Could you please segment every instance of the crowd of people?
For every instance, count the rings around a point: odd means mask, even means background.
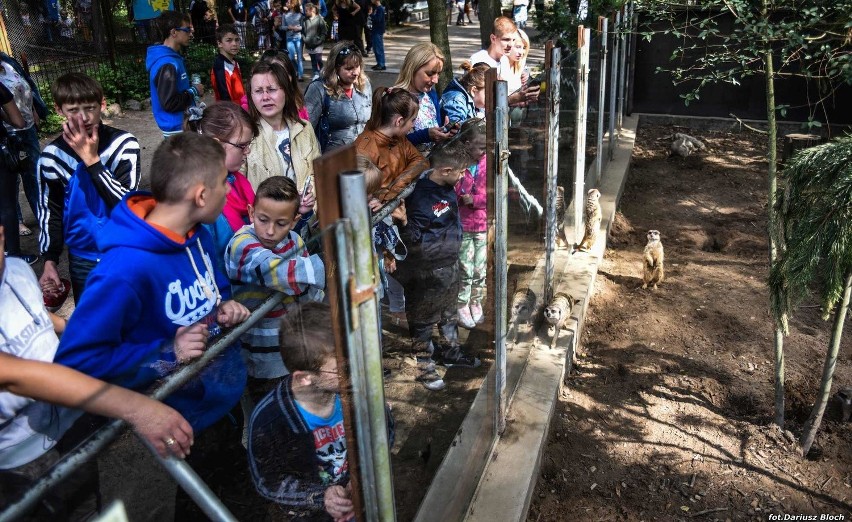
[[[410,47],[393,87],[373,89],[364,69],[365,51],[357,39],[334,42],[326,57],[311,23],[324,7],[308,2],[303,21],[298,0],[281,8],[287,51],[269,49],[244,77],[236,60],[249,18],[235,6],[232,24],[221,24],[215,32],[218,54],[211,59],[210,79],[217,102],[205,107],[201,82],[188,76],[181,53],[194,35],[190,13],[165,12],[158,20],[164,41],[149,48],[147,60],[154,118],[165,139],[154,152],[149,170],[150,192],[140,190],[140,146],[134,135],[101,122],[105,99],[99,82],[81,73],[65,73],[51,87],[56,112],[65,118],[61,134],[41,151],[29,141],[45,108],[36,88],[12,58],[3,55],[0,94],[4,124],[0,144],[14,151],[1,159],[0,286],[0,418],[0,508],[17,498],[47,466],[98,423],[78,410],[124,418],[163,454],[188,458],[200,474],[213,458],[235,458],[245,437],[244,458],[259,496],[310,518],[348,520],[353,510],[330,309],[326,295],[326,261],[311,240],[320,234],[312,161],[330,150],[354,143],[373,212],[392,202],[397,208],[372,229],[377,268],[391,317],[408,328],[417,369],[415,381],[434,392],[447,386],[435,365],[476,368],[481,360],[459,343],[459,327],[472,329],[482,322],[486,264],[485,73],[492,67],[514,87],[509,104],[521,108],[538,97],[524,65],[530,39],[506,16],[494,20],[490,46],[463,63],[463,74],[439,94],[436,84],[447,61],[439,48],[428,41]],[[162,405],[139,395],[183,365],[200,357],[220,330],[242,323],[272,291],[287,297]],[[92,511],[98,487],[96,462],[52,494],[53,505],[38,507],[78,518]],[[29,267],[38,257],[21,253],[19,235],[25,232],[18,209],[18,178],[38,220],[40,254],[46,262],[38,279]],[[59,304],[71,288],[76,306],[67,320],[45,310],[45,304]],[[302,93],[301,51],[306,41],[315,74]],[[358,15],[359,5],[351,0],[334,1],[339,17]],[[67,251],[70,282],[60,276],[59,260]],[[403,201],[397,197],[410,184],[415,188]],[[62,387],[74,387],[75,394],[57,393]],[[373,13],[381,12],[380,0],[373,0]]]

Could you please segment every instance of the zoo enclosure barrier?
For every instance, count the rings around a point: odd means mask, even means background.
[[[377,302],[372,272],[372,250],[366,249],[372,223],[362,202],[363,177],[355,172],[354,152],[350,146],[317,159],[317,187],[326,202],[319,215],[324,219],[322,240],[326,245],[329,292],[336,314],[332,324],[341,342],[336,343],[341,367],[350,371],[341,377],[343,388],[353,392],[345,410],[352,429],[347,429],[347,446],[354,461],[353,478],[359,489],[359,520],[395,520],[395,510],[384,414]],[[508,404],[506,354],[508,289],[506,278],[511,262],[508,250],[509,185],[520,191],[527,190],[511,172],[508,161],[513,147],[530,145],[510,140],[505,82],[496,81],[496,74],[489,75],[486,104],[492,117],[487,120],[487,166],[489,173],[489,219],[492,238],[489,250],[489,311],[495,322],[490,327],[495,348],[495,368],[482,388],[492,398],[486,402],[492,413],[485,416],[479,447],[486,450],[474,458],[476,472],[468,474],[468,484],[458,483],[452,494],[460,501],[443,503],[451,507],[468,505],[488,458],[488,451],[505,425]],[[554,181],[559,179],[560,116],[574,111],[574,189],[581,194],[587,182],[585,124],[590,105],[597,110],[596,161],[602,164],[603,114],[606,74],[601,74],[597,97],[580,96],[588,89],[588,50],[594,41],[588,29],[580,29],[578,60],[574,63],[561,57],[561,50],[549,44],[545,73],[545,135],[547,166],[540,187],[547,197],[538,217],[545,217],[545,250],[548,266],[545,284],[552,290],[554,280],[552,256],[556,248],[557,211]],[[26,495],[0,513],[0,522],[15,520],[37,503],[50,487],[68,477],[76,468],[97,455],[119,436],[125,426],[122,421],[112,421],[46,473]],[[273,294],[253,312],[248,320],[216,339],[203,357],[166,379],[152,396],[161,400],[187,382],[283,299],[283,294]],[[626,81],[624,32],[608,31],[606,21],[599,24],[597,70],[607,71],[607,44],[614,40],[615,57],[610,60],[609,107],[609,157],[620,126],[620,118],[612,112],[614,93],[623,92]],[[150,448],[155,457],[203,510],[214,520],[234,520],[232,516],[185,462],[172,458],[162,459]],[[413,186],[385,206],[372,221],[391,213]],[[582,228],[582,215],[575,213],[573,229]],[[573,110],[561,108],[563,101],[575,102]],[[420,511],[428,510],[431,488]],[[583,199],[574,197],[575,207]],[[597,166],[592,175],[597,183]]]

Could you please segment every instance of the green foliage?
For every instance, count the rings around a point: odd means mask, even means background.
[[[625,0],[590,0],[587,15],[583,20],[579,18],[577,12],[578,8],[576,0],[569,1],[555,1],[551,3],[542,3],[536,2],[535,23],[538,34],[534,39],[539,42],[544,42],[553,38],[555,44],[564,48],[576,48],[577,41],[577,27],[581,25],[587,27],[596,28],[598,16],[610,17],[623,6]]]
[[[92,76],[99,81],[103,88],[107,100],[122,103],[130,99],[142,100],[150,96],[147,73],[145,69],[144,58],[140,57],[118,58],[114,67],[109,63],[102,63],[92,72]]]
[[[770,271],[771,312],[778,318],[783,314],[791,315],[797,303],[812,293],[812,288],[819,288],[823,315],[826,320],[842,297],[846,277],[852,272],[852,135],[846,135],[831,142],[803,150],[792,158],[783,171],[782,178],[786,183],[786,191],[779,197],[776,205],[786,244],[786,248]]]
[[[659,35],[667,35],[678,39],[682,43],[671,55],[671,67],[663,70],[671,74],[675,85],[689,82],[692,92],[681,96],[686,104],[697,98],[696,93],[709,84],[724,83],[739,85],[745,77],[765,73],[767,52],[772,51],[775,78],[795,76],[817,81],[820,87],[818,93],[809,99],[812,119],[822,102],[830,97],[840,83],[852,84],[852,41],[850,37],[852,0],[815,0],[804,4],[796,0],[755,1],[751,0],[691,0],[687,5],[677,0],[638,0],[637,11],[642,11],[644,23],[638,33],[648,41]],[[775,108],[783,115],[789,107]]]

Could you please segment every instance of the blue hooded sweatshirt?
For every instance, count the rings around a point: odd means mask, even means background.
[[[184,110],[193,105],[190,80],[186,70],[183,57],[168,46],[162,45],[154,45],[147,48],[146,63],[146,69],[149,75],[149,85],[151,96],[152,111],[158,127],[165,132],[172,132],[182,130]],[[171,65],[175,68],[176,74],[174,86],[169,86],[174,96],[180,96],[185,99],[180,109],[170,111],[165,107],[167,100],[161,99],[161,86],[156,83],[158,72],[164,65]]]
[[[98,238],[98,245],[103,253],[99,265],[90,273],[86,291],[72,316],[60,342],[54,361],[91,375],[131,389],[144,390],[178,368],[174,348],[174,337],[179,327],[192,325],[200,321],[210,324],[213,333],[219,288],[227,295],[227,279],[214,269],[212,238],[203,227],[196,227],[192,236],[183,242],[177,241],[143,220],[156,204],[148,193],[132,192],[115,209]],[[239,400],[246,383],[246,371],[238,345],[233,345],[204,369],[200,375],[168,398],[166,402],[183,414],[196,430],[202,430],[224,416]]]

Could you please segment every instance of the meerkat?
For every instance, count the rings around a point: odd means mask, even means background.
[[[518,335],[518,326],[522,323],[529,324],[531,318],[536,305],[536,296],[534,292],[528,288],[520,288],[514,294],[512,300],[510,314],[509,330],[506,335],[513,335],[513,343],[516,344]]]
[[[588,252],[596,242],[602,218],[601,208],[599,203],[600,193],[597,189],[590,189],[587,193],[587,198],[584,210],[585,231],[584,236],[581,242],[577,247],[577,251]]]
[[[547,322],[554,330],[551,341],[551,349],[555,348],[560,331],[565,325],[571,315],[575,301],[571,295],[559,292],[555,295],[548,306],[544,310],[544,316]]]
[[[660,233],[656,230],[650,230],[647,234],[647,243],[644,249],[643,260],[643,289],[647,288],[650,283],[653,289],[657,289],[657,284],[662,282],[664,278],[664,251],[663,246],[660,240]]]
[[[567,248],[569,244],[564,228],[564,221],[566,208],[564,194],[564,187],[560,186],[557,186],[557,194],[555,203],[556,215],[556,234],[555,243],[557,248]]]

